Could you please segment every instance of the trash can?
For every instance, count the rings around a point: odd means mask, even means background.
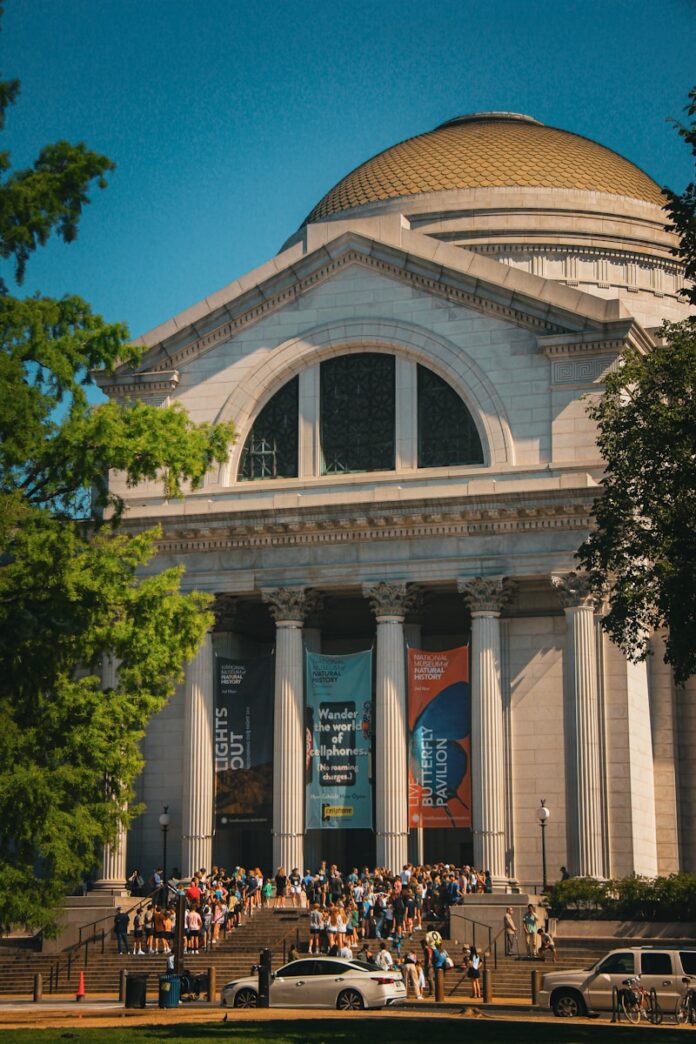
[[[180,977],[177,975],[162,975],[159,980],[159,1008],[174,1008],[178,1007],[180,1000]]]
[[[126,978],[125,991],[125,1008],[146,1008],[147,975],[139,974],[128,974]]]

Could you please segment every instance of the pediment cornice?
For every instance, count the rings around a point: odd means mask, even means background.
[[[540,337],[593,334],[601,339],[607,326],[616,319],[616,302],[603,301],[458,248],[445,246],[417,233],[404,233],[402,245],[345,229],[332,240],[301,256],[293,247],[284,266],[281,257],[259,271],[259,282],[253,282],[254,273],[230,290],[230,297],[217,307],[204,309],[199,316],[193,308],[190,322],[186,323],[187,313],[156,330],[141,363],[149,375],[180,368],[326,282],[354,264],[425,292],[534,332]],[[118,376],[134,372],[123,367]]]

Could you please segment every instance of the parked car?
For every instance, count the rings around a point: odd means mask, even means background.
[[[628,947],[611,951],[591,968],[576,971],[566,970],[553,972],[543,975],[541,989],[538,995],[538,1005],[543,1008],[551,1008],[557,1017],[573,1017],[597,1011],[611,1011],[613,987],[620,988],[627,978],[640,975],[644,988],[656,990],[658,1002],[666,1012],[673,1012],[684,991],[683,976],[696,975],[696,949],[677,949],[657,947]]]
[[[400,971],[384,971],[375,966],[357,960],[323,957],[314,957],[295,961],[285,965],[272,974],[270,989],[270,1003],[272,1007],[335,1008],[342,1010],[354,1010],[389,1006],[406,1000],[406,989]],[[224,985],[221,992],[222,1005],[240,1008],[253,1008],[258,1006],[258,978],[254,976],[232,981]]]

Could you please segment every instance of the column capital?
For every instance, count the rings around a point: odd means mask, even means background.
[[[400,617],[402,621],[413,604],[416,597],[416,591],[404,582],[388,582],[380,581],[372,584],[364,583],[362,589],[364,597],[370,602],[370,606],[377,620],[384,617]]]
[[[308,588],[300,587],[281,587],[273,589],[262,590],[262,601],[267,604],[270,612],[276,624],[290,622],[302,625],[308,615],[315,611],[318,603],[318,593]]]
[[[594,609],[596,604],[596,597],[591,585],[589,573],[572,571],[564,574],[552,574],[550,578],[553,587],[557,593],[564,609],[581,607],[585,607]]]
[[[472,613],[500,613],[506,601],[510,598],[512,591],[510,583],[507,577],[500,575],[494,576],[463,578],[457,578],[457,590],[462,595],[467,606]]]

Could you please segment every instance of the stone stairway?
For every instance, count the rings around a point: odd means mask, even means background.
[[[163,955],[147,956],[119,956],[114,940],[106,939],[102,954],[100,941],[89,945],[85,964],[85,946],[81,947],[69,960],[67,954],[47,955],[23,949],[10,952],[0,948],[0,994],[32,994],[35,972],[42,972],[44,992],[75,993],[80,971],[84,971],[87,994],[118,994],[121,969],[148,976],[148,995],[156,995],[159,976],[166,971],[166,959]],[[195,973],[205,973],[210,965],[216,968],[218,989],[233,978],[250,974],[251,965],[257,962],[261,948],[269,946],[273,955],[273,969],[279,967],[293,942],[298,942],[301,951],[306,951],[308,940],[308,918],[305,911],[260,909],[207,952],[185,957],[185,967]],[[508,957],[502,955],[502,939],[498,948],[496,968],[493,957],[489,958],[494,997],[510,997],[531,1000],[531,974],[536,968],[545,971],[588,967],[614,946],[609,942],[576,941],[560,943],[557,965],[516,956]],[[445,980],[446,1000],[463,1001],[471,997],[471,983],[458,967],[447,972]],[[445,938],[444,943],[456,964],[461,958],[461,944]],[[411,946],[419,952],[423,933],[418,932],[412,941],[404,940],[402,952]],[[372,940],[371,947],[376,950],[378,943]]]
[[[10,952],[0,948],[0,994],[32,994],[35,972],[42,972],[44,995],[52,992],[71,993],[77,989],[80,971],[84,971],[87,993],[118,994],[121,969],[125,968],[129,973],[148,974],[148,993],[157,988],[159,976],[167,970],[165,955],[119,956],[114,940],[108,938],[104,944],[104,953],[99,941],[88,946],[86,956],[84,945],[72,954],[47,955],[18,949]],[[252,964],[258,962],[260,949],[267,946],[272,950],[274,968],[283,963],[283,955],[298,938],[302,941],[307,935],[307,916],[299,911],[276,911],[260,909],[250,918],[245,918],[240,928],[232,931],[209,951],[185,957],[185,967],[200,975],[211,966],[216,967],[218,987],[235,976],[248,975]]]

